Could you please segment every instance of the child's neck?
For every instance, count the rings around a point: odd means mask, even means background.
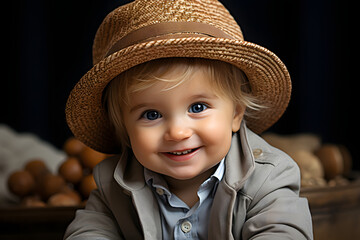
[[[180,180],[167,176],[163,176],[166,181],[168,185],[169,189],[171,193],[176,195],[179,198],[191,208],[196,204],[199,200],[197,193],[198,190],[201,184],[211,176],[215,171],[217,166],[215,166],[201,174],[191,179],[184,180]]]

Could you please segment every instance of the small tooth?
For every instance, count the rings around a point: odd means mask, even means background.
[[[179,152],[171,152],[172,154],[177,155],[182,155],[187,154],[193,151],[191,150],[185,150],[187,151]]]

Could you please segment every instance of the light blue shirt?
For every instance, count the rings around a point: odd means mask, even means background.
[[[161,218],[163,239],[172,239],[176,240],[181,239],[207,239],[208,228],[210,217],[210,211],[218,183],[221,181],[224,175],[225,169],[224,158],[219,164],[214,174],[203,183],[202,183],[197,192],[199,200],[191,209],[180,199],[169,191],[167,183],[162,176],[145,168],[144,173],[146,182],[152,189],[157,199],[159,205]]]

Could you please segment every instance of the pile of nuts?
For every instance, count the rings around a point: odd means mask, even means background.
[[[48,168],[44,160],[40,159],[30,159],[25,165],[23,169],[13,172],[8,179],[8,187],[11,193],[19,197],[21,201],[21,205],[31,207],[56,206],[83,206],[89,196],[91,191],[97,188],[93,176],[93,168],[101,161],[109,156],[91,149],[75,138],[71,137],[64,144],[63,149],[67,156],[65,160],[60,165],[57,173],[52,173]]]

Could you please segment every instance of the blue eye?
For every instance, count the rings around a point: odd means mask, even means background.
[[[150,110],[145,112],[144,112],[142,116],[144,118],[148,120],[153,121],[157,119],[162,117],[162,115],[158,112],[154,110]]]
[[[199,113],[207,109],[208,108],[205,104],[201,103],[196,103],[192,105],[191,104],[189,111],[191,113]]]

